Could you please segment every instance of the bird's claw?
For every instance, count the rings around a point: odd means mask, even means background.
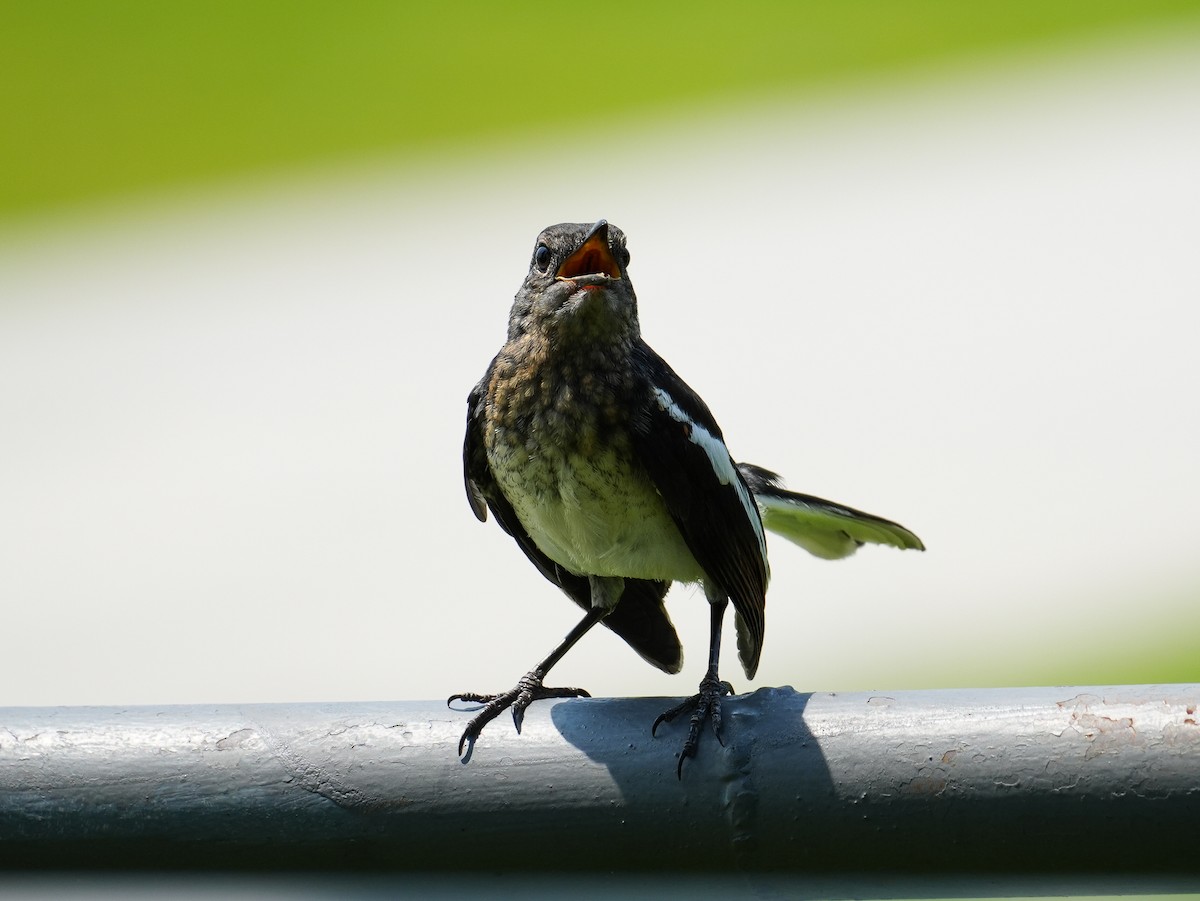
[[[522,677],[514,688],[499,694],[460,693],[450,696],[447,701],[448,705],[457,700],[484,704],[483,709],[469,721],[459,741],[458,752],[461,758],[469,742],[472,747],[485,726],[506,709],[511,708],[514,725],[519,735],[522,729],[525,711],[534,700],[556,698],[591,697],[585,689],[570,687],[545,687],[542,683],[543,673],[535,669]]]
[[[721,731],[722,719],[721,698],[735,693],[729,682],[718,679],[715,675],[706,676],[701,682],[698,693],[659,715],[652,726],[652,737],[656,734],[657,729],[663,722],[671,722],[684,712],[691,711],[689,731],[679,755],[677,770],[677,777],[682,780],[682,767],[685,759],[695,756],[702,724],[707,719],[718,742],[724,747]]]

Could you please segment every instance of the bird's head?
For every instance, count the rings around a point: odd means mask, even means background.
[[[515,299],[510,320],[510,338],[535,329],[548,337],[567,338],[571,336],[594,340],[635,339],[639,334],[635,294],[626,268],[630,258],[624,233],[603,219],[593,224],[565,223],[547,227],[537,238],[528,273]]]

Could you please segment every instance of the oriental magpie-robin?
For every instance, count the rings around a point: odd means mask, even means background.
[[[917,536],[898,524],[830,502],[785,490],[774,472],[732,460],[717,423],[703,400],[642,340],[624,233],[602,220],[594,224],[559,224],[539,234],[528,273],[512,305],[506,342],[469,395],[464,461],[467,496],[477,519],[485,521],[489,510],[538,570],[587,612],[556,649],[507,692],[494,695],[463,693],[449,698],[485,704],[461,735],[459,754],[474,743],[487,723],[510,707],[519,733],[526,706],[537,699],[588,696],[584,689],[544,687],[544,676],[593,625],[603,621],[650,664],[673,674],[681,670],[683,650],[662,602],[672,582],[700,583],[711,608],[708,667],[697,694],[658,717],[651,730],[690,710],[690,727],[677,764],[694,755],[706,718],[720,741],[721,699],[733,690],[717,673],[722,626],[728,602],[733,601],[739,658],[748,679],[755,675],[763,645],[765,601],[769,572],[764,526],[823,558],[844,558],[865,542],[924,550]]]

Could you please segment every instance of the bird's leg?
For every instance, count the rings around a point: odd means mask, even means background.
[[[700,733],[705,719],[709,721],[714,734],[722,746],[721,729],[722,721],[721,698],[734,693],[730,683],[719,679],[718,669],[722,626],[728,600],[724,598],[716,600],[710,597],[710,642],[708,670],[699,685],[698,693],[661,714],[652,725],[652,736],[662,723],[674,721],[682,713],[691,711],[689,731],[679,756],[677,775],[681,780],[684,760],[695,755]]]
[[[521,679],[513,689],[500,694],[463,693],[452,695],[447,702],[462,701],[484,703],[485,707],[468,723],[459,741],[458,752],[461,757],[468,742],[472,747],[485,725],[511,706],[515,729],[520,733],[526,708],[535,700],[553,698],[590,697],[588,692],[580,688],[550,688],[543,686],[542,681],[549,671],[579,639],[607,614],[610,608],[593,605],[584,617],[549,655]]]

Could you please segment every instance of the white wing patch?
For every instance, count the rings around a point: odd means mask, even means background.
[[[661,409],[676,421],[689,426],[689,439],[705,451],[718,481],[723,485],[733,484],[747,517],[754,528],[763,560],[768,561],[765,537],[758,509],[737,472],[727,448],[722,441],[711,433],[682,410],[666,390],[656,386],[654,390],[655,398]]]

